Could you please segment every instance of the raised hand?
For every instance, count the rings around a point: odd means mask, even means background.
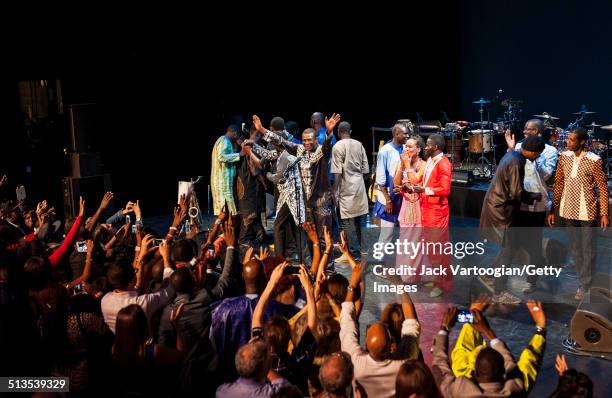
[[[223,235],[224,239],[227,245],[232,247],[235,246],[236,242],[236,238],[234,226],[233,222],[233,218],[230,216],[227,221],[223,224],[222,223],[221,228]]]
[[[491,297],[485,293],[481,293],[478,297],[473,300],[470,306],[470,311],[477,310],[481,312],[484,312],[487,307],[490,303],[491,301]]]
[[[113,193],[111,192],[106,192],[103,197],[99,206],[99,208],[103,210],[107,209],[111,202],[113,198]]]
[[[187,215],[187,211],[188,211],[186,204],[186,198],[184,194],[182,194],[180,200],[179,205],[174,208],[174,217],[172,225],[174,228],[178,228],[184,221]]]
[[[139,204],[139,200],[137,200],[136,203],[132,203],[132,210],[134,211],[136,218],[136,220],[142,220],[142,212]]]
[[[243,265],[250,261],[253,257],[254,249],[252,246],[249,246],[245,252],[245,254],[243,258]]]
[[[340,242],[338,243],[338,247],[340,251],[348,257],[350,255],[349,250],[346,234],[345,230],[341,230],[340,233]]]
[[[276,285],[283,275],[284,271],[289,265],[290,264],[286,261],[276,267],[272,272],[268,283],[274,286]]]
[[[504,137],[506,142],[509,149],[514,149],[516,144],[516,140],[514,134],[511,133],[510,129],[506,129],[505,132]]]
[[[561,355],[557,354],[555,363],[555,367],[560,377],[561,376],[562,376],[569,368],[564,355]]]
[[[159,248],[159,252],[162,257],[164,261],[164,263],[169,262],[171,258],[171,243],[165,240],[162,240],[160,245]]]
[[[486,337],[490,340],[494,339],[495,335],[491,329],[485,316],[478,310],[473,310],[472,312],[474,320],[473,319],[472,327],[477,331]]]
[[[315,225],[312,223],[307,221],[303,223],[302,228],[303,228],[307,235],[309,240],[313,243],[317,243],[318,241],[318,237]]]
[[[529,300],[526,305],[533,319],[536,326],[543,328],[546,326],[546,317],[541,301]]]
[[[331,118],[329,118],[325,117],[325,125],[327,133],[327,135],[333,134],[333,130],[340,121],[341,119],[340,114],[333,113]]]
[[[304,289],[307,293],[312,291],[312,286],[309,275],[308,274],[304,266],[305,265],[300,265],[300,269],[298,275],[298,277]]]
[[[333,250],[333,243],[330,230],[329,229],[327,226],[323,226],[324,230],[324,237],[326,246],[326,250]]]
[[[8,179],[7,175],[3,175],[0,179],[0,187],[1,187],[5,185]]]
[[[365,267],[367,263],[365,260],[359,264],[355,266],[352,270],[352,272],[349,286],[356,287],[360,284]]]
[[[256,129],[260,132],[262,132],[262,130],[265,130],[262,125],[260,118],[256,115],[253,115],[252,119]]]
[[[260,252],[258,256],[256,253],[255,258],[258,260],[262,262],[269,257],[270,253],[268,249],[268,247],[260,246]]]
[[[80,196],[79,201],[79,216],[82,217],[84,216],[85,212],[85,201],[82,196]]]
[[[142,240],[141,242],[139,254],[139,260],[143,260],[146,256],[150,252],[155,249],[154,242],[154,236],[150,234],[147,234]]]

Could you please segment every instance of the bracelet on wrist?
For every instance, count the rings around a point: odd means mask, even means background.
[[[169,229],[173,231],[177,231],[179,229],[177,227],[171,226]]]
[[[536,326],[536,332],[542,332],[546,331],[546,327],[544,326],[545,327],[540,326]]]

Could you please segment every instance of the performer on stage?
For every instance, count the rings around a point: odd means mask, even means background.
[[[482,236],[502,246],[500,252],[494,263],[494,266],[511,265],[513,257],[520,245],[518,235],[520,231],[514,228],[522,226],[517,221],[519,212],[522,204],[532,205],[543,197],[541,192],[532,193],[525,190],[524,186],[525,164],[526,160],[535,161],[545,148],[544,140],[535,134],[524,139],[520,151],[510,151],[501,159],[485,197],[481,213],[480,224]],[[494,279],[494,292],[493,301],[497,303],[510,304],[520,303],[521,299],[515,296],[507,290],[507,276],[502,276]],[[490,284],[486,278],[480,278],[486,284]]]
[[[385,144],[377,154],[376,179],[377,190],[376,199],[376,203],[373,210],[373,215],[380,218],[380,229],[379,242],[386,243],[391,242],[398,215],[401,208],[402,195],[394,193],[394,183],[393,179],[400,163],[400,157],[404,149],[404,145],[407,138],[407,131],[405,126],[397,123],[392,129],[392,141]]]
[[[265,230],[262,224],[261,213],[265,211],[265,180],[262,175],[262,167],[261,160],[257,157],[252,148],[257,144],[260,138],[260,134],[253,125],[250,130],[249,140],[247,140],[242,144],[245,155],[238,164],[237,172],[236,189],[238,204],[238,210],[241,220],[241,225],[238,243],[242,245],[250,245],[254,243],[262,243],[265,238]]]
[[[238,127],[235,125],[230,125],[227,129],[225,134],[218,139],[213,147],[211,163],[211,190],[213,201],[213,209],[214,215],[218,215],[226,203],[231,214],[236,214],[237,212],[235,201],[234,187],[236,175],[236,164],[240,159],[241,153],[235,152],[234,145],[238,137]]]
[[[338,125],[338,132],[340,140],[333,148],[331,170],[334,175],[334,194],[336,203],[339,208],[342,228],[348,237],[349,251],[355,260],[360,261],[362,250],[362,240],[361,227],[364,215],[368,214],[368,203],[364,179],[364,175],[370,172],[366,152],[361,142],[351,138],[351,127],[348,122],[344,121]],[[349,262],[344,254],[339,258],[335,260],[339,262]]]
[[[529,255],[529,263],[540,267],[544,266],[545,261],[542,252],[542,229],[546,220],[546,213],[550,207],[550,203],[547,186],[547,182],[554,175],[558,157],[557,150],[551,145],[544,143],[544,149],[538,158],[534,161],[527,159],[525,163],[525,176],[523,183],[525,190],[529,192],[540,192],[543,197],[532,205],[521,203],[521,208],[517,214],[517,224],[525,227],[520,234],[521,245]],[[535,135],[541,138],[544,131],[544,124],[539,118],[526,121],[523,133],[527,137]],[[508,151],[521,151],[522,142],[517,143],[511,131],[506,129],[506,144],[508,144]],[[537,275],[529,275],[527,279],[527,286],[522,293],[533,293],[536,289]]]
[[[448,241],[448,232],[450,213],[448,199],[452,178],[452,164],[444,154],[445,143],[443,135],[433,134],[427,140],[425,152],[427,158],[423,178],[423,185],[413,187],[414,192],[421,193],[421,222],[425,241],[441,242],[443,244]],[[436,278],[436,286],[431,290],[430,297],[440,297],[445,291],[449,292],[452,286],[452,277],[447,272],[447,276],[440,276]],[[450,266],[450,256],[439,253],[428,253],[430,263],[434,266],[441,265],[447,270]]]
[[[608,211],[609,194],[601,158],[597,155],[587,151],[585,146],[589,136],[583,128],[576,128],[570,131],[567,141],[567,150],[560,155],[555,179],[552,209],[548,217],[548,222],[551,227],[556,224],[566,228],[571,245],[575,265],[579,280],[579,287],[575,296],[575,300],[582,300],[585,294],[591,286],[593,275],[596,266],[597,218],[600,217],[600,226],[603,231],[609,226]],[[598,210],[596,186],[599,193],[599,212]]]
[[[298,165],[302,182],[306,206],[309,217],[317,227],[321,248],[324,243],[323,226],[327,226],[331,231],[333,210],[330,183],[327,173],[329,169],[329,158],[331,154],[331,145],[333,134],[333,130],[340,120],[340,114],[333,114],[330,119],[325,118],[325,125],[327,133],[326,139],[323,145],[318,145],[316,139],[316,132],[312,129],[306,129],[302,135],[302,144],[296,144],[287,140],[281,136],[268,130],[263,127],[259,118],[254,114],[253,122],[265,140],[281,146],[289,152],[296,155],[299,160]]]

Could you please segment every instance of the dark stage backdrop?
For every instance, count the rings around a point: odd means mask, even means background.
[[[416,119],[417,111],[424,119],[439,118],[440,110],[455,115],[459,108],[459,37],[455,34],[457,8],[429,6],[416,7],[402,18],[390,18],[387,13],[362,20],[333,20],[321,25],[294,25],[282,24],[265,29],[256,29],[250,22],[244,25],[249,29],[230,36],[226,27],[185,35],[171,35],[170,40],[160,40],[140,34],[140,40],[116,39],[79,45],[78,52],[61,42],[39,54],[21,53],[31,66],[42,60],[39,67],[25,77],[47,74],[63,79],[65,103],[94,102],[98,104],[103,140],[99,140],[105,171],[112,174],[113,190],[120,201],[140,199],[147,214],[165,214],[176,200],[177,180],[202,175],[209,179],[211,148],[227,124],[241,117],[249,124],[252,113],[260,115],[266,125],[276,115],[298,122],[301,129],[306,128],[311,114],[318,110],[328,115],[338,112],[353,125],[354,136],[365,143],[367,151],[371,152],[370,126],[390,127],[399,118]],[[204,184],[200,199],[202,206],[206,203]],[[51,180],[59,181],[59,176],[51,176]]]
[[[499,88],[503,89],[502,99],[509,97],[525,100],[523,119],[545,111],[561,118],[559,125],[565,128],[573,119],[572,112],[577,112],[582,104],[599,113],[589,120],[608,124],[612,123],[612,80],[610,76],[612,69],[612,25],[609,20],[612,13],[612,3],[594,0],[582,1],[498,1],[473,0],[464,2],[461,14],[461,107],[463,117],[469,120],[478,118],[477,107],[469,102],[482,97],[493,99]],[[491,118],[501,116],[502,108],[492,106]]]

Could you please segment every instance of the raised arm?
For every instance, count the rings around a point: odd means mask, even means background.
[[[49,260],[52,266],[55,267],[73,246],[79,231],[84,216],[85,210],[85,202],[81,196],[80,198],[80,207],[79,214],[73,224],[68,234],[60,246],[49,256]]]
[[[96,225],[103,212],[107,209],[111,202],[113,198],[113,192],[106,192],[104,195],[96,212],[86,224],[85,228],[90,232],[92,232]]]
[[[66,287],[68,289],[74,288],[73,287],[87,281],[90,277],[91,273],[93,252],[94,248],[94,243],[91,239],[86,241],[87,248],[87,252],[86,257],[85,266],[81,275],[67,284]]]
[[[253,313],[252,320],[251,329],[259,329],[263,328],[263,317],[267,304],[273,293],[276,286],[283,275],[284,270],[289,264],[288,262],[284,262],[277,266],[272,272],[269,280],[266,287],[261,295]]]
[[[223,237],[227,246],[226,251],[225,262],[222,273],[214,288],[210,292],[210,298],[214,301],[223,298],[227,289],[233,282],[236,276],[239,259],[237,258],[238,254],[238,250],[235,248],[236,242],[236,230],[234,227],[233,217],[230,215],[227,221],[222,226]]]
[[[279,135],[263,127],[260,119],[257,115],[253,115],[253,122],[257,130],[262,134],[262,138],[267,141],[283,147],[289,152],[295,155],[298,149],[298,145],[292,142],[287,140]]]
[[[308,326],[311,332],[315,334],[317,322],[317,313],[315,300],[314,295],[313,287],[311,283],[310,278],[307,272],[305,267],[302,265],[298,276],[306,294],[307,300],[307,306]]]
[[[333,131],[335,127],[341,120],[340,114],[333,113],[331,118],[325,117],[326,135],[325,141],[324,141],[322,150],[323,150],[324,155],[328,156],[331,154],[333,135]]]
[[[321,258],[321,254],[319,246],[319,239],[317,233],[316,228],[313,223],[306,221],[302,226],[307,235],[308,239],[311,241],[313,249],[312,257],[312,261],[310,269],[310,274],[316,277],[319,266]]]

